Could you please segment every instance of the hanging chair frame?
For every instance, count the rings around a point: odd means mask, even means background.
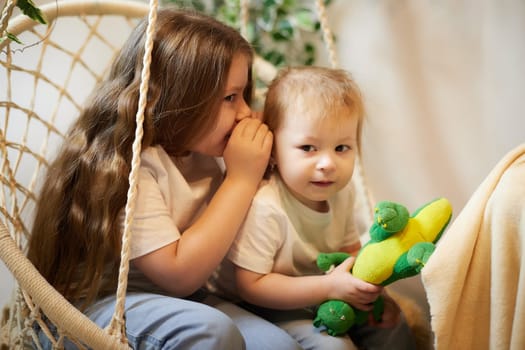
[[[127,270],[128,260],[123,261],[120,268],[118,293],[120,293],[112,320],[108,328],[104,330],[82,313],[59,293],[45,280],[22,252],[19,239],[15,240],[4,223],[0,221],[0,256],[17,281],[18,287],[18,297],[12,306],[7,318],[2,325],[1,341],[8,345],[23,347],[25,342],[18,339],[12,340],[8,333],[15,327],[20,325],[13,312],[30,313],[40,321],[39,325],[49,333],[46,322],[34,314],[42,314],[62,333],[54,346],[61,346],[65,337],[75,340],[78,345],[96,349],[129,349],[125,336],[125,323],[123,315],[123,305],[127,283]],[[85,0],[51,3],[44,5],[40,8],[48,23],[48,31],[41,40],[45,40],[55,21],[60,18],[75,16],[122,16],[127,18],[140,19],[149,13],[148,24],[150,34],[155,24],[151,17],[156,15],[156,3],[148,4],[137,2],[110,0],[100,1]],[[13,18],[6,31],[17,36],[41,25],[25,16],[21,15]],[[7,163],[8,177],[2,176],[2,183],[9,183],[13,193],[20,188],[10,171],[9,162],[4,159],[4,172]],[[142,76],[141,94],[147,93],[147,76],[149,72],[149,61]],[[4,209],[3,214],[10,219],[12,226],[17,226],[18,217],[13,218],[8,211]],[[11,49],[7,40],[0,44],[0,51]],[[145,100],[137,112],[137,118],[143,118]],[[141,140],[141,130],[137,129],[136,137],[139,147]],[[6,142],[2,142],[2,154],[7,155]],[[144,61],[150,51],[146,50]],[[25,305],[30,310],[23,311]],[[142,119],[137,125],[142,126]],[[9,57],[10,52],[4,53]],[[128,201],[131,205],[134,201]]]
[[[21,241],[12,235],[10,227],[26,228],[18,217],[12,218],[11,212],[2,207],[2,213],[7,220],[5,224],[0,219],[0,257],[17,281],[18,298],[16,303],[25,304],[17,311],[35,314],[43,313],[48,320],[62,332],[55,346],[61,346],[65,336],[77,339],[80,345],[96,349],[128,349],[125,330],[124,305],[129,263],[130,222],[133,216],[135,191],[137,179],[137,172],[140,162],[143,117],[146,101],[153,34],[156,22],[157,0],[152,0],[149,4],[133,1],[107,0],[73,0],[46,4],[39,8],[48,22],[48,32],[52,30],[56,20],[63,17],[90,16],[120,16],[137,19],[148,15],[147,37],[139,99],[139,105],[136,118],[137,126],[133,148],[132,166],[129,178],[130,187],[125,210],[126,214],[122,245],[118,287],[116,293],[117,301],[113,317],[107,329],[102,329],[82,313],[51,286],[40,274],[24,254]],[[323,35],[332,66],[337,68],[337,64],[332,33],[328,27],[323,0],[316,0]],[[42,25],[21,14],[10,21],[6,31],[17,36]],[[256,55],[254,62],[254,70],[259,78],[266,82],[270,82],[276,74],[276,67]],[[361,202],[366,206],[365,211],[372,217],[372,198],[367,188],[360,164],[358,159],[356,166],[357,187],[366,199]],[[13,193],[21,189],[11,173],[9,162],[4,159],[1,169],[9,174],[0,176],[2,183],[10,188]],[[4,342],[9,345],[10,338],[6,333],[20,320],[14,321],[11,307],[9,318],[1,325],[0,346]],[[248,0],[241,0],[241,33],[246,33],[245,29],[248,21]],[[7,144],[1,131],[0,152],[7,154]],[[10,49],[10,42],[6,40],[0,44],[0,53]],[[46,33],[41,40],[46,40]]]

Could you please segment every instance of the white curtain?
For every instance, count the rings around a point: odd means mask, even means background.
[[[337,38],[339,65],[352,73],[362,89],[366,100],[368,115],[363,144],[364,166],[372,189],[377,199],[398,200],[413,208],[436,196],[447,196],[458,212],[487,173],[505,153],[525,140],[525,1],[499,0],[471,1],[445,0],[398,0],[382,1],[360,0],[338,0],[328,7],[329,22]]]

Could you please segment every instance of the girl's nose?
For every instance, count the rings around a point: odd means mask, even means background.
[[[324,171],[330,171],[334,169],[335,169],[335,163],[331,155],[327,154],[325,154],[320,156],[318,161],[317,164],[317,170]]]
[[[241,100],[239,108],[236,115],[237,122],[247,117],[249,117],[252,115],[252,111],[250,107],[242,97],[242,102]]]

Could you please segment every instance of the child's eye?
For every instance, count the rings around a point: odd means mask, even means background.
[[[338,145],[337,147],[336,145],[335,151],[338,152],[343,152],[347,151],[351,149],[351,147],[347,145]]]
[[[229,95],[225,97],[224,98],[225,101],[229,102],[233,102],[236,96],[236,94],[232,94],[230,95]]]
[[[300,149],[305,152],[311,152],[315,151],[315,147],[311,145],[301,145],[303,146],[299,146],[299,150]]]

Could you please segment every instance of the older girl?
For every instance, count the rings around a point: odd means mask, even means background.
[[[131,266],[126,304],[127,336],[132,348],[173,349],[231,349],[298,348],[297,343],[277,327],[232,305],[203,295],[200,288],[225,255],[244,218],[266,167],[272,144],[272,133],[254,114],[249,105],[252,91],[251,67],[253,54],[250,45],[234,30],[211,18],[195,13],[164,9],[159,11],[153,48],[135,214],[132,225]],[[29,246],[29,258],[52,285],[103,328],[108,324],[113,313],[127,190],[135,127],[146,25],[144,20],[137,27],[114,62],[109,77],[98,86],[85,110],[74,124],[63,147],[49,169],[41,194]],[[225,174],[215,157],[222,157],[226,170]]]

